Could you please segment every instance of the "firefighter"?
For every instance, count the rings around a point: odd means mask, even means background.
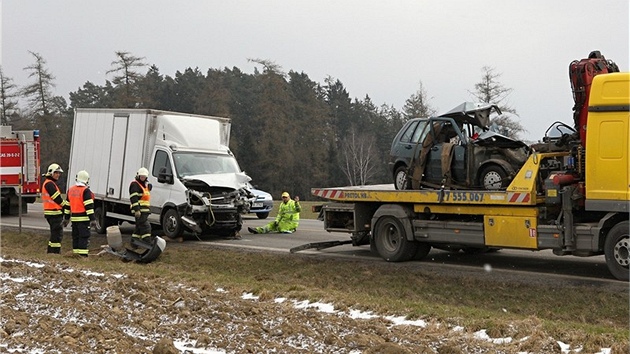
[[[72,224],[73,254],[85,257],[88,257],[88,252],[90,232],[90,228],[96,228],[96,222],[94,212],[94,196],[89,187],[89,173],[83,170],[77,173],[76,178],[76,184],[70,187],[67,192],[67,202],[64,208],[64,216],[63,227],[67,226],[70,220]]]
[[[278,213],[275,220],[262,227],[257,227],[255,228],[249,227],[248,231],[255,234],[277,232],[290,234],[296,231],[299,223],[299,214],[301,210],[301,207],[299,203],[299,197],[295,195],[295,200],[292,200],[288,192],[282,192],[282,203],[280,204]]]
[[[52,253],[59,254],[61,249],[61,243],[63,235],[63,208],[66,203],[57,184],[58,179],[64,171],[58,164],[54,163],[48,166],[47,173],[44,174],[45,178],[41,186],[44,215],[50,227],[50,237],[47,250],[47,253]]]
[[[137,172],[135,179],[130,184],[129,191],[131,206],[131,210],[135,218],[135,228],[132,234],[132,245],[134,240],[143,240],[150,241],[151,233],[151,226],[148,220],[150,213],[150,193],[152,186],[148,180],[149,171],[142,166]]]

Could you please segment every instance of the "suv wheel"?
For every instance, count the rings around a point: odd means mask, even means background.
[[[396,190],[404,190],[409,189],[409,185],[407,177],[407,167],[403,165],[404,166],[399,166],[396,170],[394,174],[394,185]]]
[[[508,184],[507,178],[507,174],[504,169],[497,165],[487,165],[482,171],[479,178],[479,183],[483,189],[490,190],[497,190],[506,188]]]

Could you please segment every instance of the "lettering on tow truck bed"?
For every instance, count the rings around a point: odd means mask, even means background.
[[[485,193],[479,192],[460,192],[444,191],[444,201],[453,201],[472,202],[476,203],[483,202],[484,200]]]
[[[364,198],[362,199],[368,198],[368,193],[364,192],[353,192],[345,191],[344,193],[344,197],[348,199],[359,199]]]

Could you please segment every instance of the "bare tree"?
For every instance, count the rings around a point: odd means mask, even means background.
[[[139,101],[138,88],[137,82],[144,76],[136,71],[137,68],[141,68],[148,65],[142,61],[145,57],[136,57],[127,52],[119,51],[115,53],[118,58],[119,59],[112,62],[113,69],[107,71],[107,74],[114,73],[116,74],[112,80],[112,83],[122,90],[121,102],[125,107],[134,108]]]
[[[475,84],[475,90],[469,92],[477,102],[490,103],[499,106],[503,114],[492,119],[491,123],[496,125],[502,134],[516,139],[522,133],[527,131],[518,120],[513,119],[508,113],[518,118],[516,110],[507,104],[507,98],[514,89],[505,87],[499,80],[502,74],[497,72],[491,67],[485,66],[481,68],[482,74],[481,81]]]
[[[34,82],[26,86],[22,90],[22,94],[28,99],[28,107],[31,112],[31,116],[39,115],[48,116],[53,108],[53,102],[54,98],[52,94],[52,88],[55,87],[54,81],[55,77],[50,73],[46,67],[46,62],[40,54],[29,51],[30,54],[34,56],[35,60],[35,63],[24,68],[24,70],[29,72],[28,78],[34,78]]]
[[[1,107],[0,114],[0,124],[8,124],[10,115],[17,109],[18,100],[14,99],[18,96],[17,86],[13,82],[11,78],[5,76],[3,72],[0,66],[0,103]]]
[[[350,185],[367,185],[376,173],[376,168],[378,157],[375,146],[377,142],[375,138],[364,133],[358,133],[356,128],[352,127],[349,133],[342,142],[341,147],[340,157],[342,164],[342,169]]]
[[[419,83],[419,89],[407,99],[403,108],[403,112],[406,119],[409,119],[417,117],[428,117],[432,116],[436,114],[437,110],[430,105],[429,101],[430,99],[421,81]]]

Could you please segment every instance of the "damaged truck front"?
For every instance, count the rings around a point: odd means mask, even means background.
[[[234,156],[229,149],[230,120],[226,118],[142,109],[79,109],[75,111],[68,184],[72,184],[77,171],[86,169],[91,175],[90,186],[95,196],[95,209],[98,233],[105,233],[108,226],[134,221],[130,208],[128,187],[140,166],[149,169],[149,181],[152,185],[149,221],[163,230],[166,237],[177,238],[187,231],[197,234],[212,234],[226,236],[236,235],[242,226],[241,214],[248,212],[252,195],[246,188],[250,178],[242,172]]]

